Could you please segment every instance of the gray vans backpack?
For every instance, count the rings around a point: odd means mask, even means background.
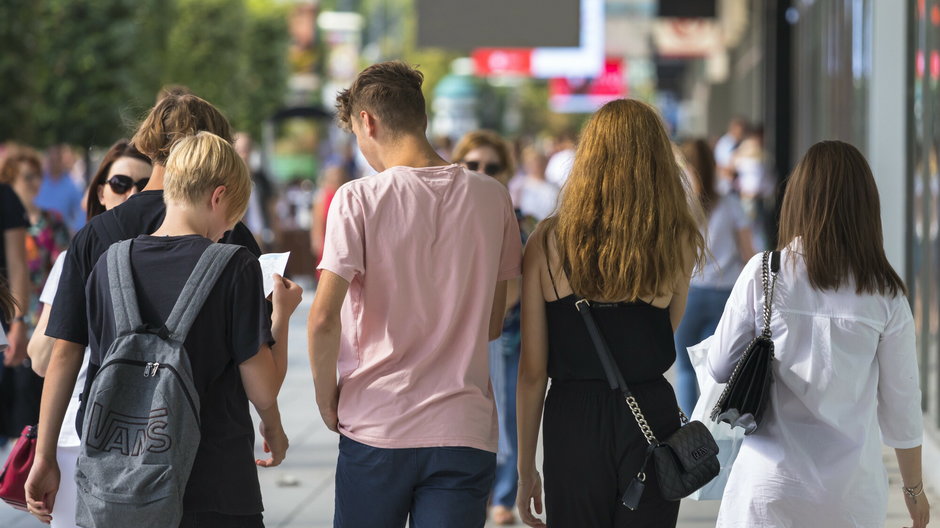
[[[131,239],[111,245],[107,253],[107,270],[114,315],[116,337],[102,359],[100,367],[87,395],[82,440],[75,476],[78,490],[76,524],[86,528],[122,527],[139,528],[163,528],[179,526],[183,511],[183,497],[200,440],[199,398],[194,385],[190,362],[183,345],[190,328],[222,271],[239,246],[215,243],[207,248],[188,279],[165,325],[157,330],[144,326],[139,311],[130,262]]]

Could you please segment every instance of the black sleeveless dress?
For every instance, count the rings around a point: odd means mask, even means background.
[[[553,528],[656,527],[676,527],[680,502],[662,499],[652,467],[648,468],[645,492],[637,511],[630,511],[619,501],[627,485],[638,472],[644,459],[647,443],[620,393],[609,388],[604,372],[583,321],[575,306],[578,297],[570,296],[546,302],[549,348],[548,369],[551,385],[545,404],[543,429],[545,494],[548,525]],[[676,359],[669,310],[641,302],[593,304],[593,314],[623,376],[629,385],[657,438],[666,438],[680,427],[677,401],[672,387],[663,375]]]

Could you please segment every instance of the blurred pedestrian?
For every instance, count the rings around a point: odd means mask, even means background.
[[[720,195],[717,190],[716,168],[710,147],[703,139],[684,141],[680,148],[683,166],[691,184],[691,190],[701,206],[703,217],[699,227],[708,249],[704,265],[697,267],[692,277],[688,295],[685,316],[675,332],[677,359],[676,391],[678,400],[685,413],[691,414],[696,404],[699,392],[695,374],[689,358],[687,348],[696,344],[713,334],[732,288],[744,265],[754,254],[750,224],[735,194]]]
[[[243,220],[245,224],[254,235],[260,247],[274,241],[272,223],[273,212],[277,201],[275,189],[264,170],[260,167],[253,169],[255,165],[252,158],[253,150],[253,139],[246,133],[240,132],[235,135],[235,148],[241,158],[249,169],[252,179],[253,187],[248,209]]]
[[[718,169],[717,187],[720,194],[725,194],[731,190],[735,177],[735,169],[733,161],[734,153],[740,145],[748,131],[748,124],[745,118],[739,116],[731,119],[726,133],[719,138],[714,147],[714,158]]]
[[[543,222],[529,240],[524,259],[522,314],[523,336],[518,395],[520,485],[517,504],[524,522],[530,526],[675,527],[680,504],[662,498],[655,471],[646,471],[646,485],[638,509],[629,511],[619,500],[627,484],[642,470],[649,445],[619,391],[612,391],[577,305],[583,299],[590,303],[617,364],[656,437],[667,438],[680,427],[680,414],[674,391],[664,375],[676,358],[672,329],[681,322],[693,265],[700,260],[705,245],[685,193],[682,176],[661,118],[654,108],[635,100],[618,100],[604,105],[586,124],[557,213]],[[544,404],[543,432],[546,522],[538,521],[531,511],[542,511],[542,482],[536,466],[536,451]],[[546,399],[548,377],[553,381]]]
[[[85,212],[82,207],[83,189],[76,185],[70,172],[74,158],[68,145],[56,145],[46,150],[46,171],[42,176],[42,180],[39,192],[35,199],[36,205],[42,209],[56,212],[62,217],[73,234],[85,225]]]
[[[507,280],[507,292],[506,307],[501,336],[489,343],[489,369],[497,411],[499,427],[496,473],[492,491],[490,516],[495,525],[510,525],[516,523],[513,511],[518,485],[517,456],[516,393],[521,336],[520,311],[521,279]],[[468,133],[458,143],[454,151],[456,161],[471,170],[484,173],[507,185],[514,170],[509,144],[493,131],[481,130]],[[520,236],[524,245],[533,225],[526,229],[527,221],[517,207],[515,213],[520,226]]]
[[[42,182],[41,161],[38,153],[24,145],[11,148],[0,167],[0,182],[11,186],[25,208],[30,225],[26,239],[26,254],[30,285],[30,294],[25,309],[27,328],[27,333],[31,334],[40,316],[41,308],[39,297],[46,280],[59,254],[68,247],[70,236],[68,228],[59,213],[41,208],[36,203]]]
[[[308,323],[311,362],[321,418],[329,429],[341,433],[336,474],[334,527],[404,527],[409,516],[413,526],[483,527],[495,470],[498,426],[487,366],[487,341],[499,337],[505,315],[506,281],[518,277],[521,254],[519,231],[507,189],[496,180],[443,160],[426,139],[426,106],[422,92],[423,74],[403,62],[384,62],[367,67],[337,98],[339,124],[354,133],[365,158],[379,174],[347,183],[336,192],[328,217],[322,272]]]
[[[519,206],[523,214],[531,216],[540,221],[551,215],[556,209],[559,192],[559,188],[554,184],[547,181],[546,176],[546,158],[534,145],[524,148],[522,155],[523,166],[525,175],[519,190],[520,197]]]
[[[47,336],[57,339],[47,369],[40,418],[35,461],[29,478],[35,497],[46,496],[46,505],[50,510],[59,484],[56,446],[71,392],[81,367],[85,348],[89,343],[89,326],[86,284],[94,266],[113,243],[156,231],[163,222],[166,211],[164,196],[165,165],[171,149],[178,140],[201,131],[211,132],[233,142],[233,132],[226,118],[210,103],[192,94],[171,95],[160,100],[141,124],[132,140],[133,145],[152,160],[153,168],[147,186],[120,205],[95,216],[88,225],[77,233],[67,253],[46,331]],[[185,499],[190,504],[199,504],[193,510],[205,513],[204,518],[211,518],[213,514],[236,512],[247,514],[262,511],[260,487],[250,483],[236,494],[214,493],[219,481],[226,482],[226,464],[212,466],[224,468],[211,475],[200,473],[191,476]],[[260,256],[260,250],[245,225],[238,223],[222,238],[223,242],[245,246],[254,256]],[[200,450],[214,450],[217,456],[224,458],[239,446],[251,446],[254,441],[253,428],[241,429],[235,440],[224,448],[201,445]],[[92,357],[88,370],[85,393],[93,380],[99,366]],[[238,422],[237,417],[222,417],[222,421]],[[78,422],[82,422],[84,409],[80,409]],[[200,521],[198,514],[192,522]]]
[[[89,220],[95,216],[122,203],[144,186],[149,179],[151,168],[150,160],[130,145],[128,139],[121,139],[107,151],[86,192],[88,198],[86,205]],[[75,519],[77,489],[74,480],[75,468],[79,452],[80,441],[76,419],[86,378],[90,354],[86,347],[85,355],[71,396],[57,443],[56,458],[61,477],[58,493],[59,499],[54,502],[52,528],[70,528],[76,526]],[[45,336],[46,329],[67,251],[59,254],[46,281],[39,299],[42,304],[41,315],[29,342],[28,349],[32,369],[37,375],[45,376],[55,339]]]
[[[748,132],[744,140],[734,153],[732,161],[736,175],[736,187],[740,195],[742,204],[746,213],[752,224],[752,230],[754,237],[754,246],[759,249],[769,248],[772,223],[773,200],[775,191],[775,182],[773,176],[766,171],[766,155],[763,143],[763,127],[755,127]]]
[[[555,149],[548,161],[545,170],[546,180],[560,188],[563,187],[572,168],[575,156],[575,148],[576,142],[574,133],[565,131],[556,138]]]
[[[889,483],[882,457],[882,443],[895,448],[900,470],[901,489],[915,528],[924,528],[930,512],[922,481],[921,448],[923,429],[915,325],[904,284],[885,256],[877,185],[866,160],[856,148],[844,142],[824,141],[811,147],[792,173],[783,202],[780,221],[780,268],[777,276],[770,323],[775,347],[771,391],[761,427],[745,438],[725,488],[717,527],[767,526],[884,527]],[[761,255],[749,261],[731,292],[708,355],[708,369],[717,382],[726,382],[749,342],[760,332],[763,300]]]
[[[323,257],[323,251],[326,234],[326,226],[329,209],[336,192],[340,187],[351,179],[345,164],[334,163],[328,164],[324,172],[311,209],[311,247],[318,266]],[[315,276],[319,277],[320,273],[318,269]]]
[[[28,336],[25,311],[29,298],[29,278],[26,255],[26,239],[29,222],[25,209],[13,189],[6,184],[0,183],[0,232],[2,236],[0,243],[0,281],[8,284],[14,303],[12,312],[0,322],[9,344],[3,352],[3,360],[0,364],[0,448],[10,439],[18,437],[24,426],[34,424],[38,414],[38,401],[33,393],[33,373],[23,364],[26,359]]]

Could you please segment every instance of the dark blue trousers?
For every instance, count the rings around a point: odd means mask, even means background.
[[[410,517],[410,528],[482,528],[486,520],[486,507],[495,472],[495,453],[467,447],[447,447],[388,449],[371,447],[341,435],[336,475],[334,528],[403,528]]]

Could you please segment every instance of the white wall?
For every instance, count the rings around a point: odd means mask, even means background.
[[[908,124],[907,91],[908,76],[907,37],[908,11],[900,6],[908,4],[892,0],[873,0],[873,14],[872,71],[870,76],[868,136],[867,156],[871,165],[880,193],[885,245],[887,255],[893,267],[902,275],[905,268],[906,218],[908,214],[906,203]]]

